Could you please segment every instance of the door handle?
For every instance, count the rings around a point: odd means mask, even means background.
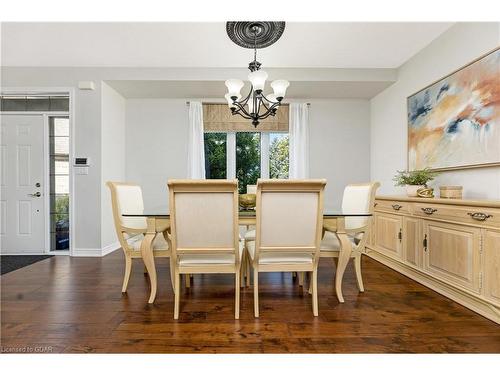
[[[33,194],[28,194],[28,196],[35,197],[40,197],[41,195],[41,193],[39,192],[37,192]]]

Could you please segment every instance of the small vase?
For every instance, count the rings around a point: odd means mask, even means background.
[[[426,186],[422,185],[406,185],[406,190],[408,198],[409,197],[417,197],[417,190]]]

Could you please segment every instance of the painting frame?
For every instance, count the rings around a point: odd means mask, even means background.
[[[477,62],[499,51],[500,50],[500,46],[499,46],[483,54],[466,64],[458,68],[446,75],[435,80],[426,86],[407,96],[406,101],[407,138],[406,163],[408,171],[415,170],[410,168],[410,126],[409,113],[410,99],[416,95],[428,89],[442,81],[454,75]],[[482,168],[500,167],[500,160],[494,162],[471,164],[466,164],[458,166],[454,166],[431,168],[428,169],[436,172]]]

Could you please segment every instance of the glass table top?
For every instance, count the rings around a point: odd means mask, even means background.
[[[122,216],[131,217],[150,217],[169,218],[170,215],[168,207],[163,206],[150,207],[152,208],[147,207],[141,212],[126,212],[122,214]],[[341,209],[329,208],[325,208],[323,212],[323,216],[327,218],[330,217],[361,217],[372,216],[372,213],[354,212],[345,212]],[[239,213],[239,217],[242,218],[247,217],[251,218],[256,216],[256,210],[240,210]]]

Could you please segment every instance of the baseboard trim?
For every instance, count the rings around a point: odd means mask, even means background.
[[[383,255],[375,250],[371,249],[366,255],[375,260],[414,280],[423,285],[445,296],[475,312],[489,319],[498,324],[500,324],[500,309],[479,298],[469,294],[457,288],[426,275],[411,267],[389,257]]]
[[[74,248],[72,252],[72,257],[102,257],[107,255],[121,248],[121,244],[117,241],[102,248],[103,249],[97,248]]]
[[[115,242],[102,248],[101,254],[103,254],[100,256],[105,256],[121,248],[120,242],[118,241]]]

